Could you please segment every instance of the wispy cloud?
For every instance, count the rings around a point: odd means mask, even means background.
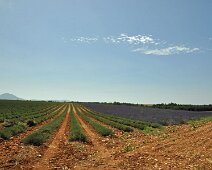
[[[132,45],[150,44],[158,44],[155,39],[153,39],[151,35],[132,35],[130,36],[126,34],[123,33],[117,36],[113,36],[101,37],[98,38],[96,37],[82,36],[74,37],[67,39],[66,40],[63,36],[62,39],[65,42],[71,41],[70,42],[87,43],[94,43],[98,41],[99,40],[103,40],[103,42],[108,43],[117,43],[115,44],[122,43],[126,43]]]
[[[147,44],[156,44],[156,42],[152,37],[151,35],[147,36],[148,35],[134,35],[130,36],[126,34],[123,33],[118,36],[116,37],[113,36],[103,37],[103,40],[108,43],[112,42],[113,43],[127,43],[132,45]]]
[[[120,43],[122,41],[116,40],[118,39],[112,36],[107,36],[109,37],[103,37],[103,41],[106,43]]]
[[[134,49],[131,51],[135,52],[139,52],[146,55],[154,55],[165,56],[177,54],[187,53],[192,53],[196,52],[200,50],[199,48],[188,47],[183,45],[179,45],[171,44],[166,41],[155,38],[151,35],[144,35],[140,34],[134,35],[130,35],[123,33],[117,36],[98,36],[94,37],[90,36],[81,36],[69,38],[62,37],[61,39],[62,39],[64,43],[71,43],[69,42],[75,43],[79,43],[94,44],[98,42],[99,43],[110,43],[119,45],[117,47],[125,44],[129,46],[129,48]],[[212,40],[212,38],[209,38],[209,40]]]
[[[61,37],[61,40],[65,43],[75,42],[76,43],[85,43],[89,44],[94,43],[99,40],[98,39],[97,37],[82,36],[77,36],[79,37],[75,37],[69,38]]]
[[[68,43],[68,42],[65,37],[61,37],[61,39],[64,43]]]
[[[81,36],[81,37],[72,38],[68,39],[73,42],[86,43],[94,43],[99,40],[97,39],[99,38],[93,37],[85,37]]]
[[[176,54],[185,53],[192,53],[200,50],[198,49],[200,48],[191,48],[183,46],[171,46],[171,47],[156,49],[140,48],[135,49],[132,51],[136,52],[140,52],[147,55],[159,55],[164,56]]]

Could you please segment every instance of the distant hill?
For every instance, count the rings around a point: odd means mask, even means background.
[[[0,100],[23,100],[23,99],[16,96],[12,94],[8,93],[5,93],[0,95]]]

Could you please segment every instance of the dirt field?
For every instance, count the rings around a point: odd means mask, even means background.
[[[90,141],[89,143],[71,142],[70,144],[67,139],[69,132],[70,121],[71,117],[69,116],[70,109],[69,109],[63,123],[52,139],[42,146],[26,146],[19,142],[27,135],[30,134],[35,130],[42,125],[36,126],[25,133],[17,136],[7,141],[0,141],[0,148],[1,152],[0,159],[0,169],[82,169],[177,169],[204,169],[208,170],[212,168],[212,121],[194,129],[191,125],[178,125],[168,126],[162,131],[154,135],[147,135],[138,130],[133,132],[128,133],[112,128],[115,134],[113,137],[103,137],[96,133],[91,126],[79,117],[75,109],[74,110],[75,115],[84,129]],[[48,124],[48,121],[41,124]]]

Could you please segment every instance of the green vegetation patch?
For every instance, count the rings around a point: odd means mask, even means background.
[[[188,121],[188,124],[190,124],[195,128],[200,126],[211,121],[212,121],[212,116],[208,116],[210,117],[204,117],[196,120],[192,120]]]
[[[108,136],[113,134],[112,130],[96,122],[88,117],[84,114],[79,112],[79,109],[78,112],[79,116],[91,125],[97,132],[98,133],[103,136]]]
[[[56,114],[64,108],[62,106],[59,110],[59,111],[49,112],[48,113],[50,114],[45,114],[45,115],[40,117],[25,121],[17,121],[13,119],[7,122],[6,123],[7,127],[6,127],[1,130],[0,131],[0,138],[2,138],[6,140],[11,138],[11,137],[16,135],[18,134],[26,131],[28,127],[30,127],[42,122],[55,116]]]
[[[109,125],[120,130],[127,132],[132,132],[133,130],[132,128],[123,124],[110,120],[105,117],[101,117],[101,116],[89,111],[85,112],[85,113],[90,116],[99,121]]]
[[[131,151],[135,150],[136,146],[132,145],[133,144],[128,144],[123,148],[122,152],[126,153]]]
[[[141,130],[146,131],[146,129],[150,129],[159,128],[163,127],[161,125],[157,123],[153,123],[142,121],[129,119],[113,115],[113,116],[97,112],[92,112],[86,109],[86,111],[90,113],[91,114],[92,114],[96,117],[101,117],[105,119],[107,119],[111,121],[116,122],[120,124],[127,125],[125,126],[130,126]]]
[[[47,141],[47,140],[51,138],[54,132],[59,128],[62,123],[67,112],[67,108],[61,115],[56,118],[51,122],[48,124],[42,127],[32,134],[28,136],[24,139],[21,141],[25,144],[29,144],[37,146],[41,145]]]
[[[70,130],[69,141],[76,141],[87,142],[88,140],[85,134],[84,135],[84,131],[80,124],[76,118],[73,111],[73,106],[70,113],[71,119],[71,125]]]
[[[27,125],[22,123],[18,123],[18,124],[5,128],[0,131],[0,137],[4,139],[9,139],[13,136],[19,133],[23,132],[27,129]]]
[[[16,122],[20,119],[29,115],[37,114],[39,112],[45,112],[48,110],[49,110],[58,105],[62,105],[60,103],[54,102],[36,101],[28,101],[4,100],[0,100],[0,121],[2,122],[11,120],[15,120]]]
[[[162,103],[160,104],[155,104],[151,106],[148,107],[150,107],[164,109],[169,109],[180,110],[195,111],[212,111],[212,107],[211,103],[210,105],[190,105],[182,104],[170,103],[166,104]]]

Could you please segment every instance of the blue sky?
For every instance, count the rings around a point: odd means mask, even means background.
[[[91,0],[0,0],[0,93],[9,92],[26,99],[64,99],[84,101],[106,101],[111,102],[115,101],[139,103],[155,103],[170,102],[200,104],[207,104],[212,103],[212,18],[212,1],[208,0],[170,0],[157,1],[153,0],[109,0],[105,1]]]

